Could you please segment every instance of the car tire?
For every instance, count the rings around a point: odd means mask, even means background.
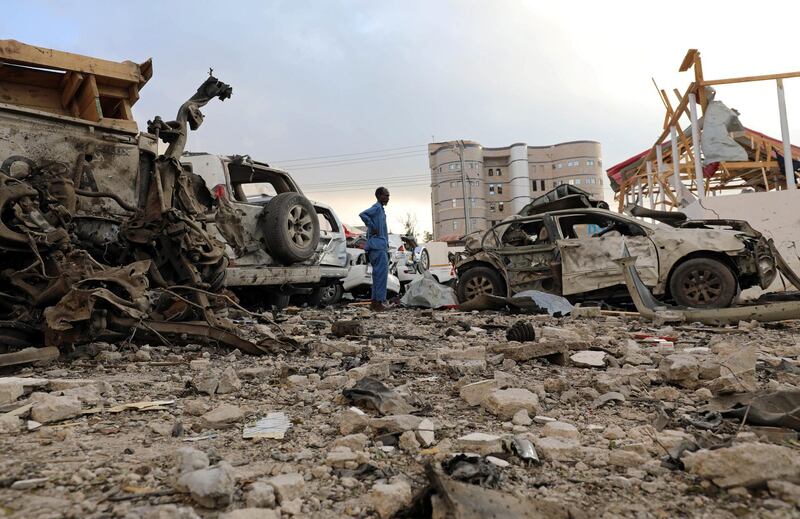
[[[338,282],[318,288],[318,297],[316,305],[321,307],[325,307],[333,305],[337,303],[342,299],[344,292],[343,286]]]
[[[459,276],[457,287],[457,296],[460,303],[468,302],[481,294],[488,294],[502,297],[506,294],[505,285],[501,277],[497,272],[488,267],[478,266],[469,269]]]
[[[320,232],[318,217],[310,201],[299,193],[291,192],[275,195],[264,208],[260,216],[260,221],[267,251],[272,257],[284,264],[288,265],[306,260],[312,257],[316,251],[319,240]]]
[[[731,269],[720,261],[710,258],[703,257],[690,259],[680,264],[673,272],[669,281],[670,292],[676,303],[682,306],[697,308],[722,308],[729,307],[736,295],[738,287],[737,280]]]
[[[289,306],[291,300],[291,296],[292,295],[269,291],[267,294],[265,301],[267,307],[270,307],[276,310],[280,310],[284,309]]]

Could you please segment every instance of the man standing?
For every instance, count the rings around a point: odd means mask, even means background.
[[[380,187],[374,192],[377,202],[371,207],[360,213],[360,217],[367,227],[367,242],[365,248],[369,261],[372,266],[372,288],[370,309],[374,311],[382,311],[386,309],[384,305],[386,299],[388,272],[388,233],[384,206],[388,203],[390,195],[388,190],[384,187]]]

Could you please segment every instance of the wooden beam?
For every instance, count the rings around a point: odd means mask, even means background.
[[[78,97],[78,106],[80,117],[91,121],[98,122],[103,118],[103,114],[100,102],[98,89],[94,75],[87,75]]]
[[[53,89],[58,89],[63,77],[61,73],[35,69],[27,67],[6,64],[0,68],[0,81],[14,83],[27,86],[32,86]]]
[[[128,88],[98,83],[97,85],[98,91],[100,96],[107,97],[115,99],[128,99],[130,95],[130,92]]]
[[[800,77],[800,71],[798,72],[794,72],[775,74],[739,77],[716,80],[703,80],[700,86],[708,86],[739,83],[760,81],[793,78]]]
[[[117,79],[138,84],[146,82],[139,65],[129,61],[121,62],[116,62],[50,49],[25,44],[15,40],[0,40],[0,60],[10,63],[34,66],[44,68],[79,72]]]
[[[698,49],[689,49],[686,54],[680,66],[679,71],[682,72],[688,70],[695,62],[695,57],[698,53]]]
[[[65,74],[61,84],[61,98],[60,98],[62,107],[66,109],[70,106],[72,100],[84,79],[84,75],[70,71]]]

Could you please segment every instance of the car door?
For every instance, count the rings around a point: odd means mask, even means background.
[[[526,290],[539,290],[551,293],[558,293],[560,289],[558,274],[557,256],[558,248],[547,225],[542,217],[520,219],[510,224],[499,238],[499,244],[492,252],[499,256],[505,267],[508,281],[512,294]]]
[[[324,266],[341,267],[346,267],[348,261],[346,247],[346,242],[343,231],[336,215],[329,209],[316,204],[314,207],[320,224],[320,238],[318,248],[321,252],[320,264]]]
[[[624,280],[621,268],[613,261],[623,256],[624,246],[628,249],[630,256],[637,256],[636,269],[645,284],[652,287],[658,283],[658,258],[656,249],[645,228],[634,221],[608,213],[607,212],[573,212],[554,216],[559,238],[556,243],[561,255],[561,279],[563,295],[582,293],[623,284]]]

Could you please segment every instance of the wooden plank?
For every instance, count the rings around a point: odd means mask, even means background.
[[[102,109],[100,104],[99,93],[94,75],[87,75],[79,94],[78,99],[78,105],[80,117],[92,121],[97,122],[101,120],[103,116]]]
[[[708,86],[739,83],[771,80],[793,78],[800,77],[800,71],[796,72],[750,76],[739,77],[716,80],[704,80],[700,86]]]
[[[61,95],[61,104],[63,108],[68,108],[71,104],[71,102],[77,91],[84,79],[82,74],[70,71],[65,74],[61,86],[62,90]]]
[[[120,101],[119,113],[120,111],[120,119],[127,120],[133,120],[133,115],[131,109],[130,103],[127,98]]]
[[[68,112],[64,110],[60,103],[60,93],[57,89],[53,89],[10,82],[0,82],[0,102],[25,107],[37,109],[56,114],[67,114]]]
[[[741,169],[764,168],[762,167],[771,168],[778,168],[778,161],[745,161],[739,162],[733,161],[731,162],[724,162],[725,167],[728,169]]]
[[[140,66],[132,62],[116,62],[50,49],[25,44],[15,40],[0,40],[0,60],[11,63],[36,66],[37,67],[62,70],[67,70],[122,80],[138,84],[146,82],[145,77],[141,74]]]

